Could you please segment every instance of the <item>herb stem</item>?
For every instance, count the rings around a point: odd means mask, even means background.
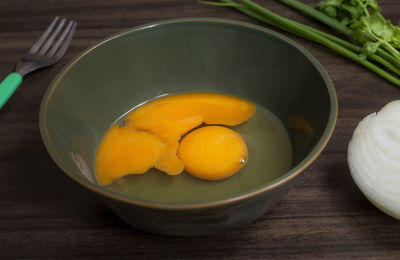
[[[365,16],[368,17],[370,16],[370,14],[366,6],[366,5],[363,4],[362,1],[358,0],[355,1],[363,8]]]
[[[383,48],[379,48],[376,50],[376,54],[386,60],[391,63],[398,68],[400,68],[400,60],[395,57],[389,53]]]
[[[299,1],[295,0],[276,0],[291,7],[294,9],[299,11],[329,26],[335,30],[349,37],[353,37],[353,31],[345,25],[341,23],[327,15]]]

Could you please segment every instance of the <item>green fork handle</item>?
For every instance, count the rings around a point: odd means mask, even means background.
[[[0,110],[3,106],[15,91],[21,83],[23,78],[21,74],[14,72],[8,75],[0,84]]]

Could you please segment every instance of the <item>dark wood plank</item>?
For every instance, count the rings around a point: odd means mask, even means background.
[[[400,255],[400,222],[382,213],[369,203],[357,188],[350,176],[346,161],[347,144],[358,121],[368,114],[378,110],[389,101],[400,98],[400,90],[361,67],[318,45],[290,36],[311,51],[325,67],[335,84],[339,101],[339,118],[333,137],[320,157],[298,180],[295,186],[274,210],[246,228],[211,237],[185,238],[174,238],[155,235],[136,230],[123,223],[105,208],[101,202],[63,175],[49,157],[41,141],[38,126],[38,111],[41,98],[57,72],[72,58],[85,48],[109,35],[130,27],[157,20],[181,17],[222,17],[258,23],[232,10],[201,5],[197,1],[177,0],[118,0],[114,1],[66,0],[1,0],[0,8],[0,79],[10,72],[18,58],[28,49],[55,15],[66,16],[78,20],[79,26],[71,47],[63,60],[51,68],[30,75],[0,113],[0,259],[21,258],[54,259],[95,257],[99,259],[215,259],[228,258],[233,259],[300,258],[304,259],[327,258],[353,258],[398,259]],[[274,1],[258,0],[259,3],[285,16],[322,28],[323,26],[300,15]],[[396,0],[379,0],[383,13],[395,23],[400,19],[400,3]],[[303,1],[309,4],[318,2],[313,0]]]

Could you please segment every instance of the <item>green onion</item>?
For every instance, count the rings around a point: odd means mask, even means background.
[[[239,0],[240,3],[236,2],[233,0],[220,0],[217,2],[201,1],[199,3],[224,6],[233,8],[247,15],[260,21],[308,40],[321,44],[350,59],[364,66],[395,85],[400,86],[400,79],[389,73],[367,59],[368,58],[384,66],[397,74],[400,74],[400,66],[396,66],[392,61],[393,58],[390,54],[384,55],[371,54],[366,57],[362,57],[362,48],[340,38],[323,32],[298,22],[282,17],[250,0]],[[335,20],[310,7],[313,11],[323,14],[319,15],[320,19],[324,18],[326,21],[330,21],[332,25],[337,23],[329,20]],[[347,35],[351,33],[341,25],[340,28],[340,32],[346,32]],[[295,0],[277,0],[283,2],[299,2]],[[311,11],[307,7],[308,12]],[[339,30],[339,26],[335,29]],[[325,19],[327,17],[330,19]]]
[[[297,0],[276,0],[294,9],[315,19],[327,25],[336,31],[341,33],[350,38],[354,38],[354,33],[352,29],[346,26],[340,22],[321,12]],[[392,48],[389,52],[380,47],[376,50],[376,54],[399,68],[400,68],[400,61],[399,56],[397,50],[394,50],[394,52],[391,56],[390,52],[393,52]],[[372,34],[366,33],[365,37],[371,41],[375,41],[376,40]],[[363,9],[365,9],[365,5],[361,5]]]

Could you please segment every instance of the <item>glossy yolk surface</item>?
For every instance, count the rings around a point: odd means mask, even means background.
[[[114,125],[109,130],[103,138],[102,142],[97,152],[96,165],[96,171],[97,177],[101,185],[105,185],[110,183],[116,179],[125,175],[128,173],[144,173],[149,170],[166,150],[166,146],[154,135],[148,132],[140,131],[131,128],[121,127]]]
[[[248,159],[248,153],[246,144],[240,135],[236,132],[226,127],[218,126],[207,126],[195,130],[184,137],[180,143],[178,151],[178,156],[185,166],[185,170],[194,176],[202,179],[211,180],[220,180],[231,176],[240,170],[246,163]]]
[[[254,104],[246,100],[228,95],[212,93],[188,93],[162,97],[144,104],[135,109],[126,116],[124,127],[112,127],[106,134],[99,146],[96,157],[96,171],[99,182],[103,185],[111,183],[114,179],[127,174],[143,173],[143,169],[154,167],[170,175],[180,174],[184,169],[184,162],[178,158],[177,154],[180,140],[183,135],[203,123],[208,124],[221,124],[229,126],[236,125],[248,120],[253,114],[255,110]],[[143,146],[149,140],[149,145],[146,149],[153,150],[146,153],[134,152],[141,150],[132,142],[130,147],[122,140],[126,138],[132,140]],[[135,163],[129,154],[131,149],[135,156]],[[139,160],[141,167],[134,165]],[[135,135],[135,137],[128,137],[128,135]],[[133,161],[127,163],[128,159]]]

